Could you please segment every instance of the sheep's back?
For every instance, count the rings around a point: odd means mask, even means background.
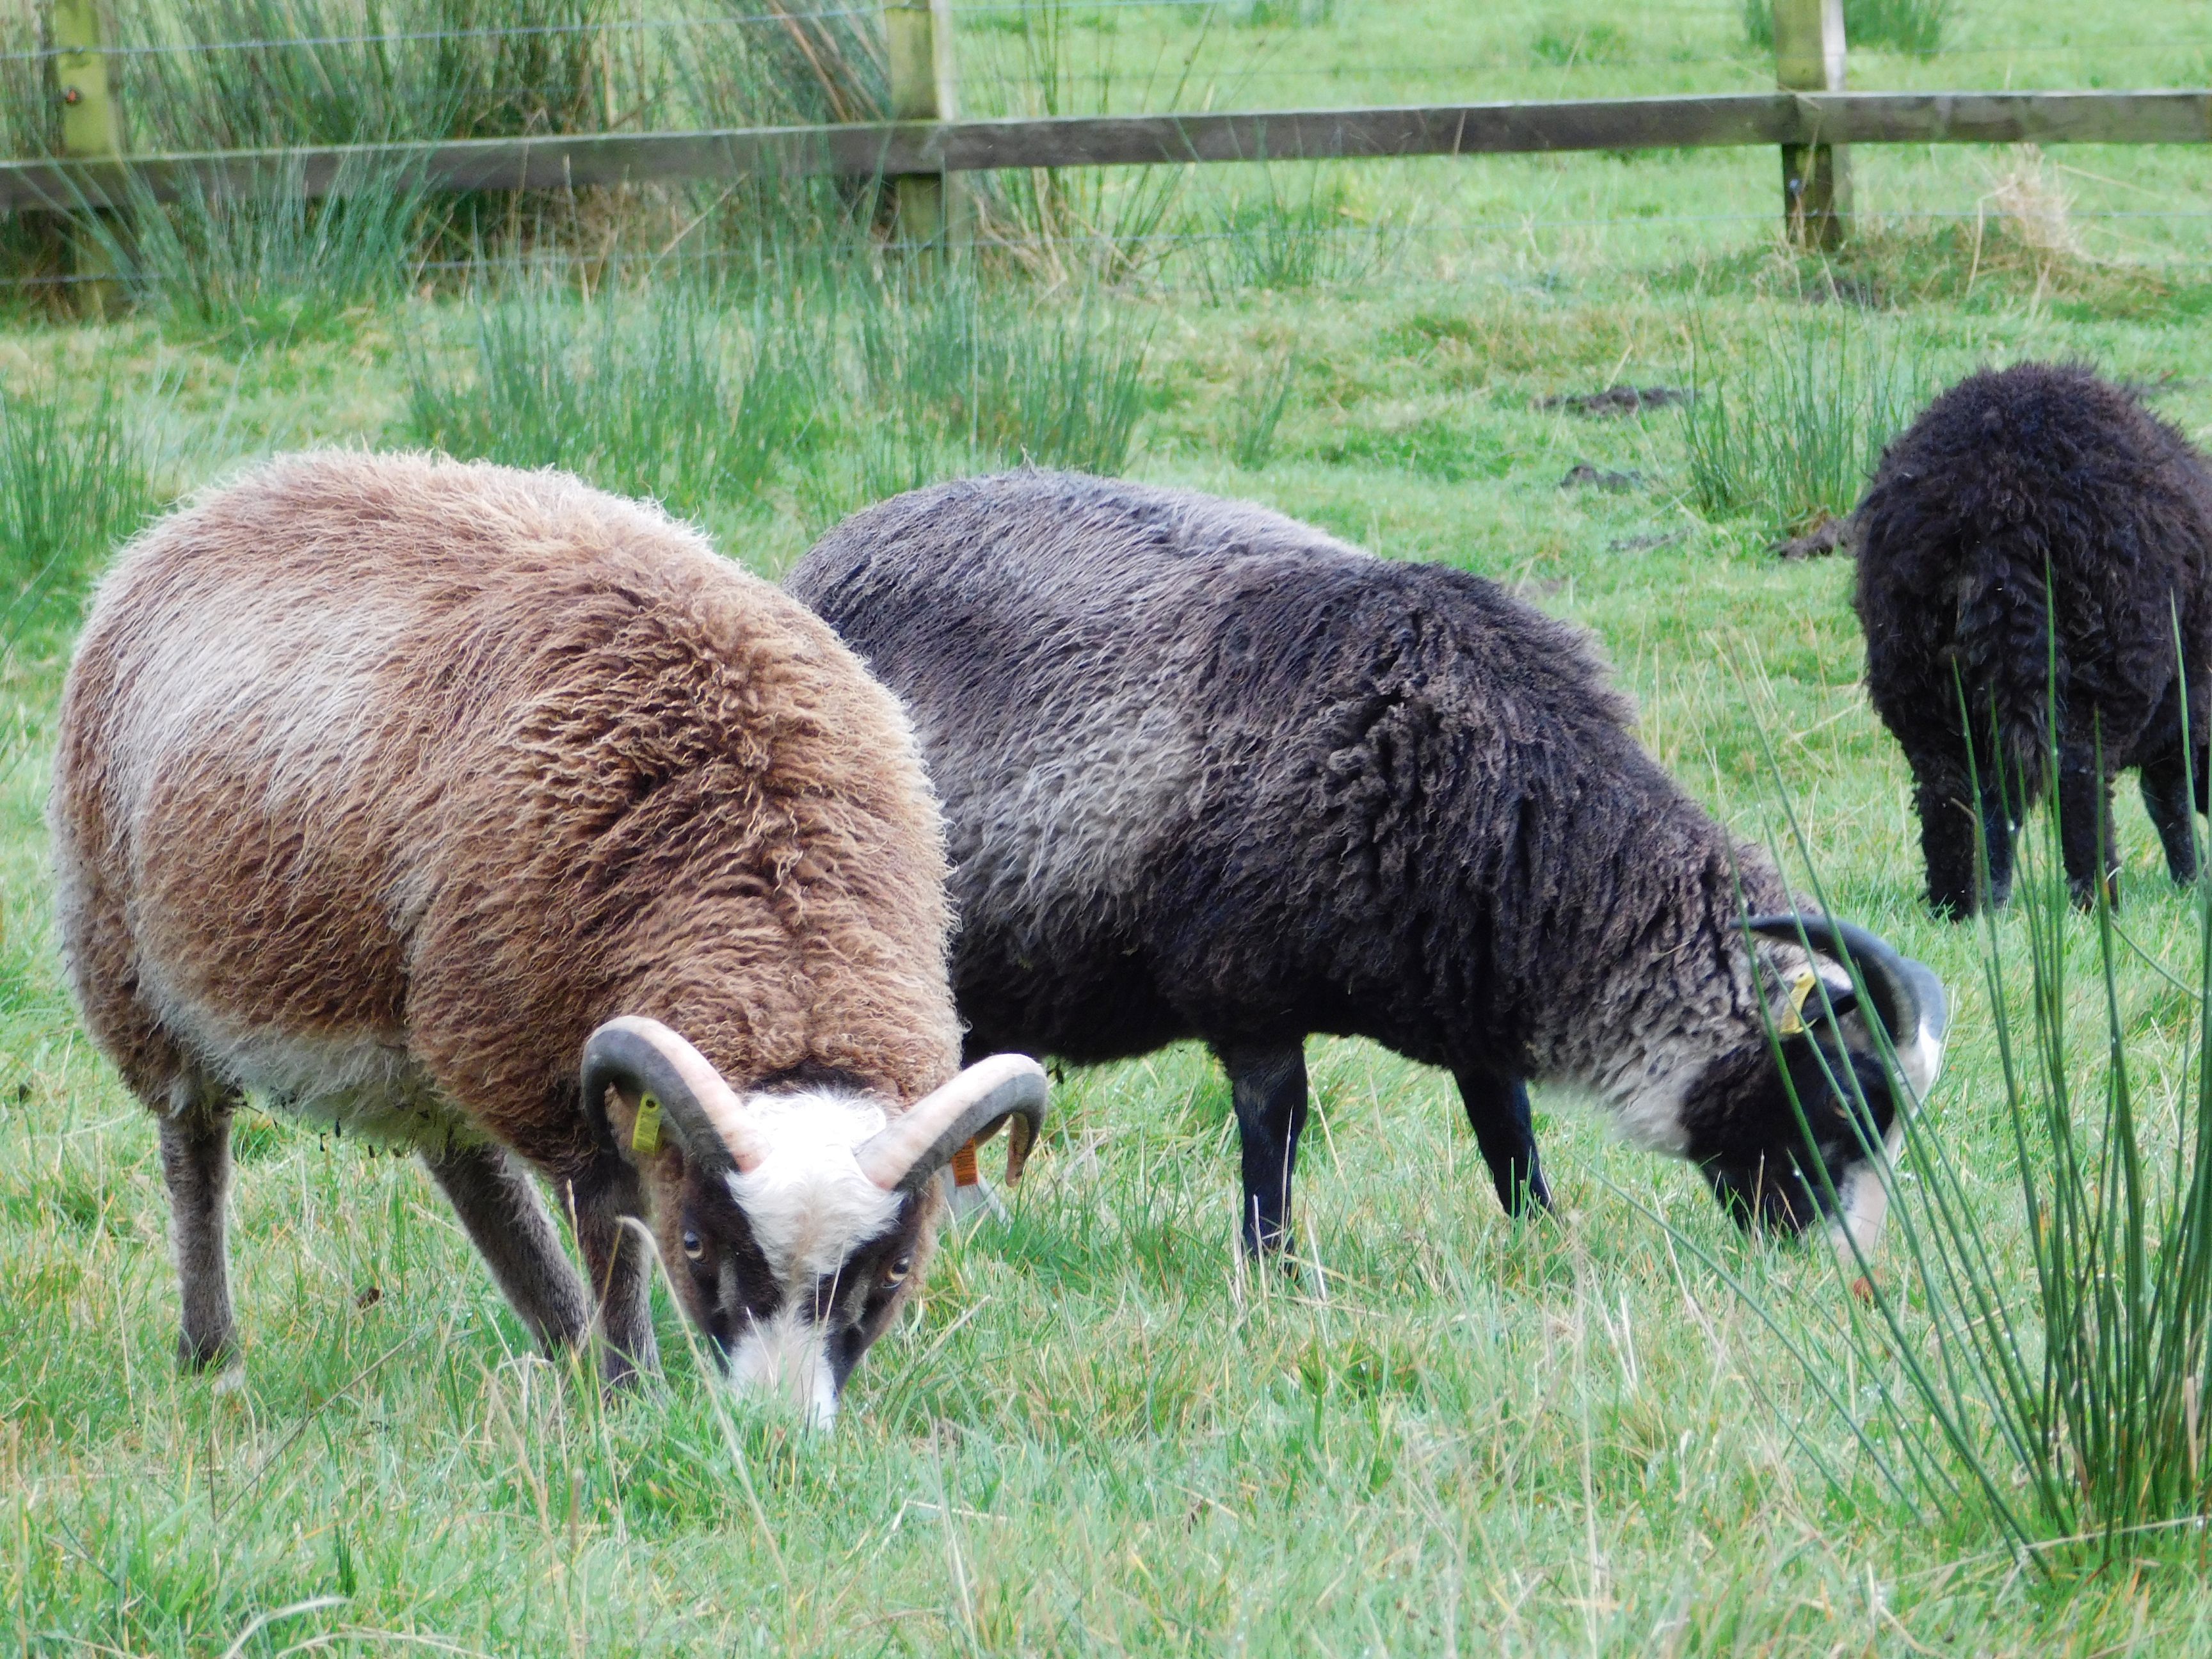
[[[1566,1070],[1587,1069],[1565,1025],[1584,1022],[1594,963],[1662,956],[1718,903],[1734,914],[1733,848],[1635,744],[1629,709],[1586,637],[1465,571],[1376,559],[1310,527],[1248,504],[1115,482],[1029,471],[924,489],[866,510],[822,538],[788,581],[908,703],[949,819],[960,932],[954,973],[964,1013],[997,1040],[1038,1042],[1077,1059],[1142,1050],[1210,1018],[1228,1032],[1268,1010],[1290,1029],[1357,1030],[1427,1059],[1450,1042],[1543,1052]],[[1081,1030],[1111,1017],[1129,1028],[1118,1046]]]
[[[2192,659],[2211,647],[2212,484],[2189,443],[2128,392],[2077,367],[2030,363],[1973,374],[1942,395],[1887,452],[1861,509],[1856,602],[1867,636],[1869,685],[1877,708],[1894,728],[1955,727],[1960,688],[1973,708],[1996,707],[2014,765],[2032,769],[2042,749],[2056,656],[2057,704],[2100,714],[2114,765],[2164,700],[2174,678],[2176,629]]]
[[[129,550],[100,589],[70,672],[52,813],[63,874],[64,934],[89,935],[106,899],[123,895],[139,994],[191,1048],[249,1070],[258,1036],[404,1048],[442,1089],[519,1143],[568,1081],[590,1025],[617,1011],[669,1018],[735,1078],[852,1060],[890,1022],[901,1036],[854,1071],[908,1093],[938,1080],[954,1053],[945,988],[939,831],[902,717],[818,622],[654,510],[595,492],[568,477],[416,458],[325,453],[279,461],[155,526]],[[854,959],[845,989],[815,994],[836,959]]]

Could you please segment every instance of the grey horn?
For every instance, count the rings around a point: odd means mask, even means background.
[[[1923,1038],[1940,1045],[1948,1029],[1948,998],[1941,981],[1925,964],[1905,957],[1873,932],[1848,922],[1818,915],[1771,915],[1751,917],[1743,924],[1751,932],[1781,941],[1804,945],[1817,954],[1856,968],[1893,1044],[1901,1049]]]
[[[913,1193],[928,1182],[969,1140],[984,1138],[1001,1122],[1009,1123],[1007,1182],[1016,1181],[1043,1122],[1049,1087],[1043,1069],[1034,1059],[1017,1054],[1000,1054],[979,1061],[912,1106],[855,1152],[863,1175],[886,1192]]]
[[[757,1165],[764,1153],[739,1098],[710,1061],[679,1034],[658,1021],[627,1015],[605,1022],[586,1040],[580,1069],[585,1108],[593,1121],[605,1125],[605,1091],[611,1086],[645,1109],[648,1100],[658,1103],[662,1117],[689,1161],[705,1167],[748,1171]]]

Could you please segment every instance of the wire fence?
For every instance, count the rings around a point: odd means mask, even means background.
[[[1375,256],[1366,269],[1381,268],[1406,246],[1494,256],[1498,237],[1537,238],[1565,233],[1636,234],[1657,229],[1773,229],[1771,213],[1743,210],[1701,213],[1553,215],[1512,214],[1417,223],[1306,224],[1270,228],[1264,240],[1366,247]],[[666,251],[613,246],[585,251],[566,246],[544,246],[495,256],[430,257],[408,262],[412,277],[481,277],[507,283],[578,270],[665,271],[718,269],[758,275],[763,265],[762,248],[741,246]],[[1254,230],[1240,227],[1139,233],[1069,230],[1054,237],[1058,246],[1139,253],[1158,268],[1168,256],[1252,245]],[[1987,205],[1978,208],[1901,209],[1869,216],[1869,229],[1902,232],[1930,226],[1981,227],[1994,235],[2005,214]],[[2080,226],[2182,225],[2212,229],[2212,209],[2091,210],[2069,212],[2069,220]],[[823,242],[805,250],[809,258],[873,262],[885,255],[919,254],[924,246],[895,239]],[[114,270],[0,276],[0,290],[63,289],[118,283]],[[2207,259],[2201,251],[2133,257],[2124,267],[2129,272],[2207,274]],[[1506,271],[1492,271],[1492,280],[1515,281]],[[1210,273],[1200,272],[1196,281],[1206,286]],[[1170,279],[1168,288],[1190,285]]]
[[[1717,26],[1734,39],[1730,46],[1688,52],[1676,45],[1638,53],[1637,42],[1607,23],[1498,41],[1439,59],[1433,29],[1425,28],[1419,57],[1346,61],[1341,53],[1362,49],[1365,21],[1388,19],[1389,5],[1332,7],[1327,29],[1242,30],[1207,69],[1228,68],[1251,80],[1306,81],[1360,76],[1431,79],[1482,72],[1598,76],[1730,68],[1753,73],[1771,69],[1771,51],[1741,35],[1740,5],[1722,3],[1638,8],[1638,17],[1672,16]],[[82,51],[116,61],[565,38],[599,41],[836,23],[876,27],[881,5],[843,5],[647,17],[599,16],[561,21],[336,32],[272,32],[250,38],[104,42]],[[1186,28],[1235,23],[1253,9],[1235,0],[969,0],[951,8],[955,20],[1000,20],[1002,27],[982,32],[1023,37],[1050,33],[1064,46],[1086,36],[1092,62],[1068,67],[1098,73],[1112,53],[1115,32],[1097,27],[1120,12],[1181,15]],[[2094,75],[2104,64],[2148,59],[2197,69],[2212,58],[2212,36],[2136,36],[2117,39],[1989,41],[1926,46],[1854,43],[1853,53],[1917,64],[2067,58]],[[960,84],[1028,85],[1041,80],[1036,69],[962,65],[951,76]],[[70,50],[44,44],[0,52],[0,62],[43,65]],[[1269,62],[1303,44],[1325,47],[1333,60],[1321,64]],[[2078,21],[2070,10],[2052,5],[2044,22],[2069,30]],[[1499,24],[1470,18],[1464,32],[1496,35]],[[310,21],[326,9],[311,5],[295,9],[298,18]],[[1547,60],[1564,50],[1567,61]]]
[[[867,122],[887,113],[890,95],[880,5],[668,0],[620,15],[614,0],[209,0],[186,7],[125,9],[123,37],[97,44],[119,88],[125,151],[133,155],[489,137],[670,132]],[[1268,7],[1238,0],[975,0],[954,5],[958,60],[945,74],[963,115],[980,118],[1234,111],[1364,102],[1741,93],[1773,86],[1773,52],[1753,41],[1741,0],[1653,4],[1577,25],[1427,0],[1352,0]],[[2212,39],[2171,33],[2146,40],[2050,1],[2014,8],[2002,24],[1953,9],[1951,33],[1932,45],[1881,43],[1855,57],[1862,84],[1956,88],[2125,82],[2136,70],[2172,82],[2212,80]],[[1668,199],[1628,202],[1625,189],[1586,189],[1592,213],[1484,216],[1486,190],[1433,187],[1395,202],[1336,185],[1310,185],[1276,234],[1328,240],[1389,234],[1431,243],[1501,234],[1774,223],[1771,211],[1676,212]],[[1126,174],[1111,185],[1080,179],[1009,186],[992,206],[998,225],[1072,247],[1193,248],[1246,234],[1209,227],[1215,205],[1163,210]],[[2070,223],[2119,237],[2136,227],[2166,240],[2128,248],[2134,257],[2166,257],[2209,217],[2191,206],[2127,208],[2127,192],[2172,189],[2154,152],[2139,151],[2075,187],[2063,207]],[[58,67],[63,50],[6,31],[28,12],[0,10],[0,152],[33,158],[55,152],[52,100],[33,94]],[[1870,203],[1889,222],[1933,224],[1990,217],[1988,161],[1915,157],[1879,173],[1909,193]],[[31,272],[15,282],[60,287],[103,278],[64,270]],[[476,258],[440,254],[419,264],[427,273],[465,270]],[[1680,170],[1719,164],[1677,154],[1663,165]]]

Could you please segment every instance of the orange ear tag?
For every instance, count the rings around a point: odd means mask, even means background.
[[[639,1153],[650,1153],[657,1150],[659,1143],[662,1109],[656,1097],[647,1093],[641,1097],[631,1138],[631,1151]]]
[[[1817,975],[1811,969],[1801,969],[1792,984],[1790,999],[1790,1007],[1777,1025],[1778,1036],[1787,1036],[1804,1034],[1808,1028],[1803,1014],[1804,1006],[1818,982]]]
[[[957,1187],[970,1187],[977,1185],[980,1179],[976,1146],[971,1139],[957,1152],[951,1162],[954,1182]]]

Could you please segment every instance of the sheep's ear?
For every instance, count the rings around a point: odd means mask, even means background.
[[[672,1138],[690,1164],[705,1169],[744,1171],[756,1168],[765,1154],[744,1103],[708,1060],[682,1036],[657,1021],[625,1016],[602,1024],[586,1043],[580,1085],[587,1112],[604,1123],[617,1150],[634,1163],[659,1151],[663,1136]],[[611,1092],[629,1119],[626,1132],[618,1128],[606,1102]]]
[[[1011,1124],[1007,1172],[1009,1182],[1016,1180],[1044,1117],[1048,1086],[1042,1067],[1028,1056],[1004,1053],[976,1063],[899,1115],[854,1153],[864,1175],[884,1190],[910,1194],[927,1184],[970,1141],[986,1139],[1001,1123]]]
[[[1767,915],[1747,918],[1743,925],[1748,932],[1805,948],[1854,972],[1893,1048],[1900,1068],[1915,1095],[1924,1096],[1940,1068],[1948,1024],[1948,995],[1939,978],[1924,964],[1905,957],[1870,931],[1829,917],[1813,915]],[[1863,1025],[1867,1012],[1860,1010],[1853,1024]]]
[[[655,1158],[681,1158],[683,1146],[677,1133],[667,1126],[665,1109],[655,1097],[647,1110],[641,1098],[617,1087],[606,1090],[603,1103],[606,1127],[615,1146],[630,1163],[642,1167]]]

